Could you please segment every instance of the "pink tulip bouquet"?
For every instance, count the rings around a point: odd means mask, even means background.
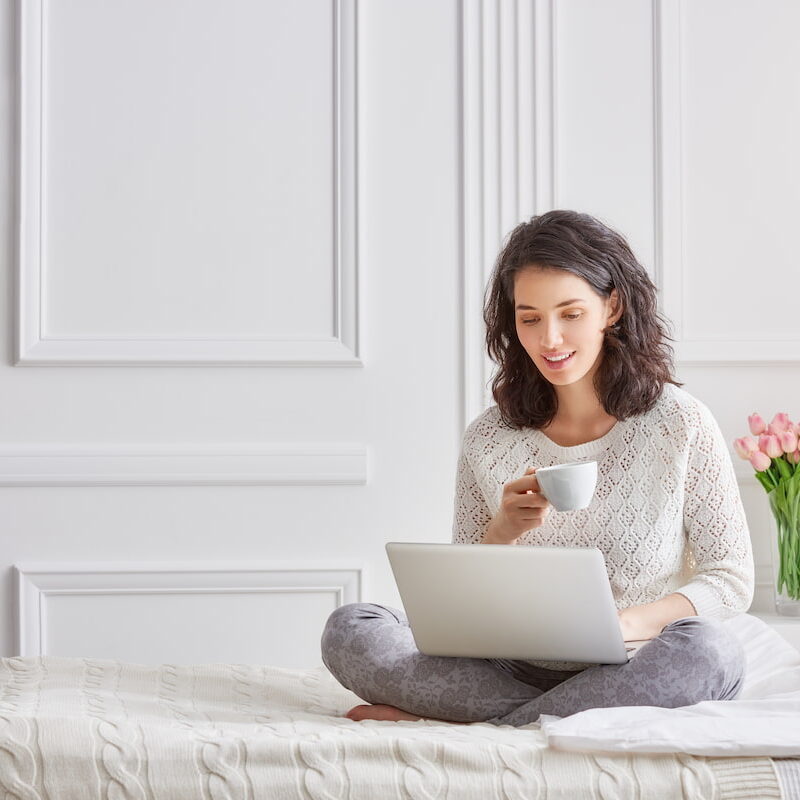
[[[769,425],[756,412],[747,418],[752,436],[735,439],[734,448],[740,457],[749,461],[756,471],[755,475],[767,492],[772,512],[777,524],[778,534],[778,568],[777,587],[779,595],[785,590],[786,595],[793,600],[800,601],[800,465],[800,450],[797,443],[800,437],[800,424],[792,423],[787,413],[777,413]]]

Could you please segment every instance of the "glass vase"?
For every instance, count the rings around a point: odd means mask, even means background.
[[[774,523],[771,544],[776,612],[780,615],[796,617],[800,617],[800,493],[797,486],[791,486],[795,481],[783,481],[774,489],[767,493]]]

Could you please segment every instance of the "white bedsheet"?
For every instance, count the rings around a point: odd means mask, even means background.
[[[561,750],[590,752],[685,753],[710,756],[800,756],[800,653],[761,619],[750,614],[743,614],[725,622],[743,643],[747,657],[745,681],[739,698],[731,701],[704,701],[691,706],[671,709],[648,706],[634,706],[592,709],[569,716],[541,715],[539,721],[549,747]]]

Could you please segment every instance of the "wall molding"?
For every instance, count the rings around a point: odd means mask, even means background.
[[[348,443],[187,443],[175,444],[153,443],[29,443],[0,445],[0,486],[123,486],[142,485],[152,486],[360,485],[366,484],[368,475],[367,445]]]
[[[42,562],[13,564],[14,590],[17,603],[16,655],[23,657],[47,655],[47,604],[53,599],[64,595],[96,597],[100,603],[105,595],[171,594],[290,593],[328,592],[334,595],[336,607],[362,599],[364,566],[350,566],[331,561],[316,564],[304,561],[295,563],[215,562]]]
[[[492,403],[490,384],[496,366],[485,351],[483,316],[483,298],[501,240],[520,221],[552,207],[556,194],[556,98],[555,77],[556,7],[553,0],[462,2],[458,5],[460,26],[462,198],[461,202],[462,328],[463,398],[459,430]]]
[[[683,195],[685,186],[684,135],[684,100],[687,77],[685,73],[683,16],[684,6],[681,0],[653,0],[653,43],[655,159],[655,206],[656,210],[655,243],[656,273],[664,312],[675,324],[675,362],[693,366],[725,366],[770,367],[800,364],[800,339],[762,340],[742,340],[695,338],[688,334],[689,321],[685,313],[689,282],[688,260],[686,253],[686,216]]]
[[[359,55],[360,41],[356,0],[334,0],[334,129],[331,133],[335,148],[334,251],[333,336],[319,339],[285,338],[248,339],[203,337],[171,338],[147,337],[62,337],[47,335],[44,246],[47,228],[43,192],[47,163],[43,147],[47,131],[43,62],[46,56],[41,42],[46,41],[46,3],[37,2],[19,4],[20,82],[18,87],[19,155],[17,250],[17,314],[15,360],[17,366],[58,365],[87,365],[284,366],[361,366],[361,339],[363,307],[359,263],[359,238],[362,234],[359,212],[361,170],[359,166]]]

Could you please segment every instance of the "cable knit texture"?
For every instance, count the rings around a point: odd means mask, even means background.
[[[0,658],[0,797],[18,800],[193,800],[380,800],[391,798],[578,798],[658,800],[684,796],[722,799],[783,797],[770,757],[708,757],[679,753],[608,753],[565,752],[549,747],[538,722],[521,729],[484,723],[459,725],[436,721],[351,721],[343,713],[363,700],[339,684],[326,668],[291,669],[259,664],[141,664],[94,658],[36,656]]]
[[[582,460],[598,461],[598,480],[594,499],[586,509],[568,512],[552,511],[541,526],[530,530],[518,540],[517,546],[599,547],[604,556],[614,600],[618,609],[653,602],[675,591],[689,598],[698,615],[723,620],[748,610],[754,594],[754,566],[750,536],[731,457],[719,425],[706,405],[679,387],[666,383],[655,407],[646,413],[617,422],[609,432],[597,440],[570,447],[558,445],[536,428],[514,429],[504,423],[495,404],[480,414],[466,427],[458,460],[454,500],[453,543],[480,543],[487,525],[500,508],[504,484],[523,476],[526,469]],[[596,665],[576,662],[530,660],[530,664],[556,670],[580,669]]]

